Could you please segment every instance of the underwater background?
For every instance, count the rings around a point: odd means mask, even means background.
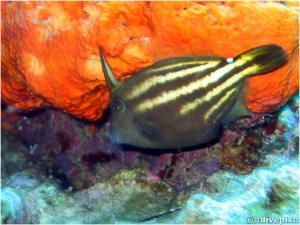
[[[235,2],[199,2],[88,2],[32,3],[2,2],[1,71],[1,223],[189,223],[200,224],[223,223],[299,223],[299,53],[298,44],[299,40],[298,3],[281,1]],[[249,79],[245,102],[251,112],[249,116],[224,125],[216,139],[194,147],[169,150],[147,149],[113,144],[110,139],[111,115],[109,107],[109,95],[101,68],[98,47],[100,43],[107,53],[117,79],[123,81],[136,72],[154,63],[152,57],[162,59],[174,55],[190,53],[195,54],[203,48],[210,53],[222,53],[226,57],[234,56],[252,47],[271,43],[281,45],[287,53],[287,63],[277,71]],[[162,50],[160,40],[167,41],[175,53]],[[184,47],[192,50],[181,50],[182,42]]]

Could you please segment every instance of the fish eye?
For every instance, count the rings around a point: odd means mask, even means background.
[[[118,112],[123,112],[125,109],[125,104],[121,101],[119,100],[115,102],[114,105],[114,109]]]

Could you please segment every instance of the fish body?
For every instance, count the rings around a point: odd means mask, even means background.
[[[128,144],[143,148],[166,149],[188,147],[208,142],[218,135],[221,123],[232,120],[248,113],[242,101],[245,79],[249,76],[270,71],[284,63],[286,59],[284,50],[279,45],[266,45],[251,49],[233,58],[227,59],[222,57],[200,56],[189,56],[169,58],[155,63],[151,66],[145,68],[133,75],[123,83],[116,80],[101,50],[100,55],[103,70],[110,93],[110,104],[112,115],[110,137],[113,143],[122,144]]]

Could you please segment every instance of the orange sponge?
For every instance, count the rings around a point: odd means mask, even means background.
[[[289,2],[289,6],[271,2],[262,3],[252,2],[123,2],[2,2],[1,20],[2,26],[2,53],[1,77],[2,85],[1,95],[4,102],[17,108],[24,112],[45,106],[54,106],[78,117],[93,120],[101,118],[103,110],[108,106],[109,95],[101,68],[98,50],[98,46],[101,45],[116,77],[122,82],[139,70],[153,63],[153,55],[162,58],[169,56],[168,50],[161,47],[166,43],[169,49],[194,54],[205,52],[221,55],[225,57],[232,57],[244,51],[256,46],[268,44],[277,44],[283,47],[287,53],[288,63],[282,67],[270,73],[249,78],[247,84],[246,104],[249,109],[255,112],[261,113],[273,111],[284,104],[298,89],[299,85],[298,72],[299,65],[298,44],[298,12],[294,10],[297,4]],[[185,50],[178,50],[178,46],[184,46]]]

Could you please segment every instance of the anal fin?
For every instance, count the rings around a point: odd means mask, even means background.
[[[222,120],[221,123],[224,124],[222,125],[227,124],[237,119],[245,116],[249,116],[249,114],[248,110],[245,105],[242,99],[242,98],[239,97],[232,109],[229,112]]]

